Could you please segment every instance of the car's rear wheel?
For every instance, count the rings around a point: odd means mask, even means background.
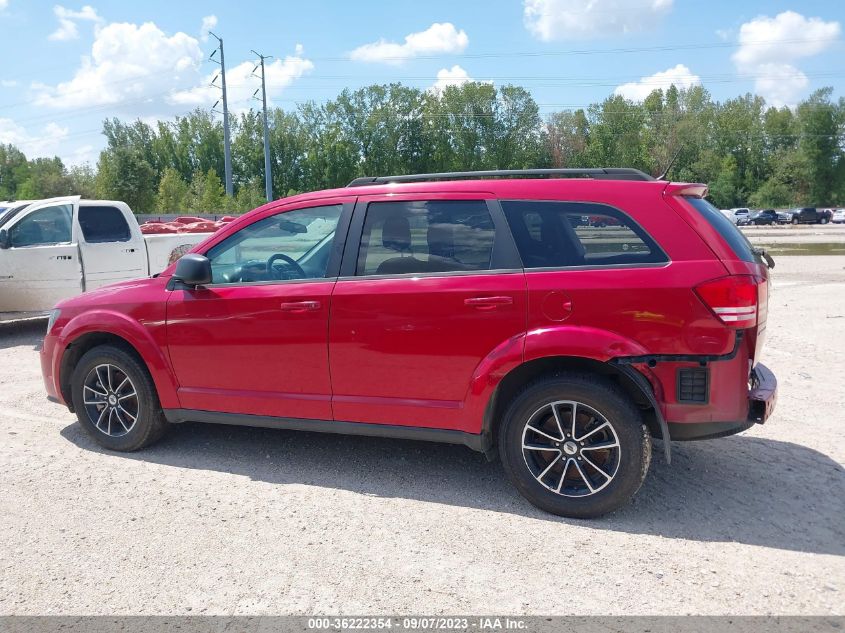
[[[535,506],[557,515],[579,518],[592,518],[611,512],[628,502],[640,487],[647,472],[651,456],[651,438],[638,410],[623,391],[609,381],[597,376],[570,374],[543,379],[532,384],[512,401],[502,422],[499,435],[499,451],[507,475],[522,495]]]
[[[799,224],[799,220],[797,217],[793,217],[791,221],[793,225],[797,225]]]
[[[820,224],[824,224],[823,225],[828,223],[828,218],[826,217],[822,217],[820,220]]]
[[[153,382],[146,369],[133,355],[118,347],[104,345],[93,348],[84,354],[75,368],[71,381],[72,399],[79,423],[97,443],[106,448],[118,451],[134,451],[149,445],[159,439],[166,432],[167,424],[160,406]]]

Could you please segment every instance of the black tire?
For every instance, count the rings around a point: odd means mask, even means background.
[[[791,222],[793,225],[797,225],[799,224],[799,220],[797,217],[793,217],[791,221]]]
[[[825,225],[828,223],[828,218],[826,217],[824,217],[820,219],[820,224]]]
[[[85,353],[75,367],[71,381],[72,399],[79,423],[98,444],[110,450],[125,452],[135,451],[150,445],[162,437],[168,428],[168,424],[163,414],[153,382],[145,366],[134,356],[121,348],[103,344]],[[108,403],[103,399],[102,406],[86,404],[85,393],[96,400],[101,400],[100,396],[86,387],[86,380],[98,379],[97,368],[102,366],[112,366],[117,381],[122,382],[124,378],[128,379],[129,389],[135,390],[135,397],[127,396],[125,413],[115,413],[114,423],[115,435],[107,434],[105,422],[100,422],[100,429],[92,418],[98,411],[103,412]],[[104,393],[111,394],[113,390],[100,385],[111,380],[111,375],[94,385],[97,390],[103,389]],[[135,413],[135,421],[130,423],[130,411]],[[107,422],[112,423],[111,411]]]
[[[594,518],[611,512],[626,504],[639,489],[647,473],[651,458],[651,437],[639,411],[624,391],[604,377],[585,374],[560,374],[536,381],[515,397],[508,407],[498,434],[499,452],[507,475],[519,492],[536,507],[553,514],[574,518]],[[549,466],[547,477],[556,478],[555,468],[561,467],[559,490],[571,478],[577,485],[577,477],[573,477],[573,469],[589,488],[588,477],[595,482],[607,481],[581,460],[581,448],[574,442],[577,456],[565,457],[564,448],[523,453],[523,434],[534,434],[525,430],[529,422],[533,425],[545,414],[548,424],[555,419],[543,412],[555,402],[574,401],[582,408],[575,418],[583,422],[585,414],[594,421],[584,423],[581,439],[596,431],[596,426],[604,426],[601,417],[612,426],[616,439],[605,443],[618,442],[618,450],[608,449],[603,468],[608,464],[615,464],[615,471],[610,481],[596,491],[582,496],[566,496],[550,488],[546,480],[541,483],[529,463],[535,455],[546,456],[548,464],[558,459],[557,466]],[[583,457],[596,459],[596,453],[586,453],[586,448]],[[598,433],[608,433],[606,428]]]

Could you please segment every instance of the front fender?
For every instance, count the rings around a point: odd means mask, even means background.
[[[122,338],[138,352],[149,371],[156,387],[162,408],[178,408],[177,381],[163,350],[166,343],[164,317],[156,321],[141,322],[124,313],[104,308],[88,310],[70,319],[59,334],[57,347],[61,352],[57,354],[54,363],[54,375],[59,376],[62,359],[69,345],[88,334],[99,333],[109,334]]]

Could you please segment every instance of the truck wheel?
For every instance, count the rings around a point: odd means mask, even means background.
[[[93,348],[84,354],[74,370],[71,382],[72,399],[79,423],[96,442],[105,448],[117,451],[134,451],[152,444],[164,434],[168,425],[165,419],[151,378],[147,370],[135,357],[118,347],[104,345]]]
[[[822,217],[820,220],[820,224],[824,225],[828,223],[828,218],[826,217]]]
[[[521,494],[536,507],[557,515],[576,518],[594,518],[613,511],[627,503],[640,487],[646,475],[651,459],[651,436],[638,410],[623,391],[610,382],[597,376],[577,374],[563,374],[534,382],[512,401],[503,419],[498,438],[500,455],[508,477]]]
[[[793,217],[791,221],[793,225],[797,225],[799,224],[799,220],[797,217]]]

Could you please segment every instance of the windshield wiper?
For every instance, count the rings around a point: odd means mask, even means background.
[[[759,247],[754,247],[753,252],[765,260],[766,264],[769,269],[773,269],[775,266],[775,262],[771,256],[770,256],[765,248]]]

